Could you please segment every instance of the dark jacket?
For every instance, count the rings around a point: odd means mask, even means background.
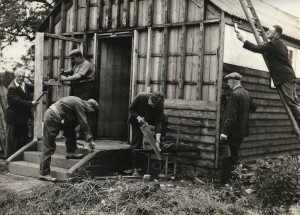
[[[256,105],[252,101],[250,94],[242,86],[238,86],[233,90],[229,96],[227,104],[225,110],[224,115],[223,126],[221,132],[222,133],[228,136],[228,139],[242,139],[245,137],[249,136],[249,111],[254,112],[256,109]]]
[[[164,118],[164,112],[163,108],[161,109],[154,108],[149,105],[148,104],[148,100],[151,94],[149,93],[139,93],[134,99],[130,107],[129,108],[130,115],[129,123],[137,123],[137,119],[136,121],[137,116],[139,116],[144,117],[145,121],[149,124],[155,126],[155,132],[157,133],[161,133],[162,131],[162,126]]]
[[[288,56],[288,50],[286,45],[279,39],[275,39],[275,40],[269,42],[262,45],[256,45],[248,41],[247,40],[244,44],[244,48],[254,52],[259,53],[266,54],[266,56],[269,66],[270,74],[272,78],[275,85],[275,86],[284,83],[289,80],[291,79],[295,79],[296,78],[295,73],[289,61]]]
[[[25,93],[20,86],[17,87],[13,80],[7,89],[7,106],[4,113],[5,119],[6,122],[10,124],[25,124],[31,116],[31,108],[33,107],[32,103],[32,99],[33,99],[30,95],[33,89],[26,85],[25,86]]]

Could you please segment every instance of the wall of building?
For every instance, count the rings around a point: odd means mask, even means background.
[[[232,64],[263,71],[268,71],[265,63],[261,54],[257,54],[247,50],[243,48],[243,43],[237,39],[236,34],[234,31],[234,27],[229,25],[225,25],[225,29],[224,58],[224,63]],[[288,49],[293,52],[292,57],[292,65],[295,71],[297,77],[300,78],[300,49],[288,45]],[[240,29],[241,32],[247,40],[256,44],[257,44],[253,34],[244,30]]]

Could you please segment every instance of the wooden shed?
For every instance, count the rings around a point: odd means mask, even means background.
[[[222,107],[221,96],[227,92],[223,88],[223,76],[230,72],[240,72],[243,76],[243,84],[258,104],[258,111],[250,116],[250,137],[246,138],[241,147],[241,158],[246,161],[253,161],[260,157],[268,155],[291,154],[296,155],[300,154],[300,145],[292,131],[291,124],[276,91],[272,86],[268,72],[261,56],[244,50],[234,34],[233,23],[237,22],[249,40],[254,40],[238,0],[62,0],[54,9],[40,27],[36,36],[36,86],[38,87],[42,79],[53,78],[59,81],[59,71],[71,67],[68,55],[71,49],[80,47],[83,51],[85,58],[95,64],[97,84],[97,96],[100,106],[98,121],[97,138],[129,141],[130,133],[127,125],[128,107],[133,98],[140,92],[146,91],[151,92],[160,91],[164,93],[166,98],[165,109],[169,121],[167,138],[171,140],[176,138],[177,129],[181,131],[179,148],[196,149],[188,153],[181,153],[178,157],[179,164],[195,169],[199,168],[216,169],[219,164],[219,135]],[[264,26],[269,27],[275,24],[282,24],[284,31],[284,40],[288,43],[296,73],[300,76],[300,20],[275,8],[259,0],[252,1]],[[58,85],[49,90],[44,107],[38,106],[35,124],[35,136],[42,139],[41,127],[39,122],[46,106],[69,94],[69,86]],[[36,97],[41,92],[37,88]]]

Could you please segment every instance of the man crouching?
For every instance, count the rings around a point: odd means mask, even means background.
[[[82,131],[85,137],[85,141],[90,143],[89,145],[92,150],[95,147],[92,140],[92,136],[87,122],[87,116],[88,112],[94,112],[98,110],[98,104],[95,100],[91,99],[85,101],[77,97],[73,96],[68,96],[62,98],[52,105],[47,109],[44,115],[43,137],[43,153],[40,164],[40,174],[39,179],[41,180],[54,181],[57,179],[50,176],[50,169],[51,157],[54,153],[56,148],[55,140],[60,131],[64,131],[65,142],[67,154],[66,155],[66,159],[81,159],[85,155],[76,153],[77,145],[75,128],[79,124]]]

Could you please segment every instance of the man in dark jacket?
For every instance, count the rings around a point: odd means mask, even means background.
[[[242,76],[238,73],[234,72],[229,74],[225,78],[228,82],[229,87],[232,91],[228,99],[225,110],[223,123],[221,131],[220,140],[222,141],[226,141],[229,146],[230,150],[230,158],[223,160],[223,182],[227,182],[232,176],[231,172],[238,163],[238,155],[239,149],[244,137],[249,136],[249,111],[254,112],[256,109],[256,105],[252,101],[251,97],[247,90],[242,87],[241,82]]]
[[[28,121],[31,116],[31,109],[36,106],[38,102],[32,99],[30,95],[30,90],[28,86],[24,83],[25,73],[24,71],[16,71],[14,80],[11,83],[8,88],[7,95],[7,106],[4,113],[5,117],[5,120],[7,124],[7,142],[5,152],[5,156],[8,157],[15,153],[19,149],[25,145],[29,142],[28,131]]]
[[[40,165],[40,179],[43,180],[54,181],[57,179],[50,177],[50,168],[51,156],[54,154],[56,146],[55,141],[56,137],[61,130],[64,131],[65,141],[67,153],[66,156],[67,159],[81,159],[84,155],[76,153],[77,145],[75,128],[79,123],[81,131],[84,135],[86,142],[90,142],[90,148],[95,148],[92,141],[92,137],[87,120],[87,113],[91,112],[95,112],[98,108],[98,104],[95,100],[91,99],[85,101],[77,97],[73,96],[68,96],[62,98],[56,102],[48,108],[44,115],[43,137],[43,153]]]
[[[279,25],[275,25],[270,28],[266,35],[269,40],[270,41],[262,45],[256,45],[244,39],[244,38],[238,31],[237,35],[238,39],[244,42],[244,48],[254,52],[259,53],[266,54],[266,56],[271,76],[273,80],[275,86],[282,91],[285,100],[288,105],[293,113],[299,125],[300,125],[300,104],[297,96],[296,89],[295,79],[296,79],[295,73],[290,63],[289,58],[287,46],[280,40],[282,33],[282,29]]]
[[[142,146],[143,135],[140,129],[141,124],[145,122],[151,125],[155,126],[155,130],[157,141],[160,141],[160,137],[162,133],[164,133],[165,120],[164,111],[164,95],[158,91],[154,93],[139,93],[134,99],[129,109],[130,114],[129,121],[132,127],[133,136],[132,137],[132,148],[141,148]]]

